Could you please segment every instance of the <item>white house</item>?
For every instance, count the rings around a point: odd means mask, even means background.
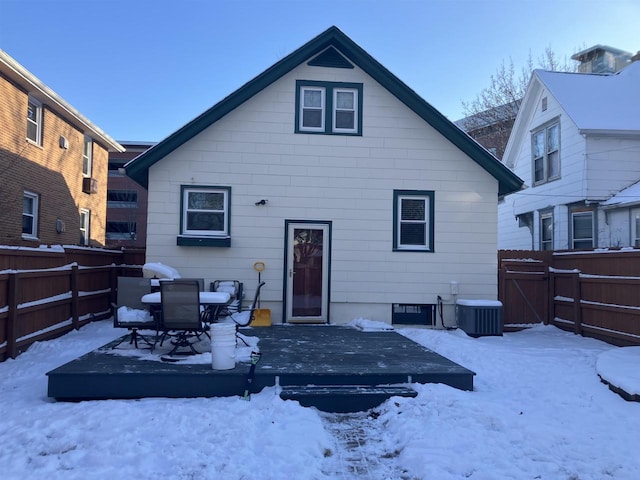
[[[534,71],[507,145],[503,161],[517,175],[524,180],[527,188],[506,196],[499,206],[499,249],[576,249],[600,247],[640,246],[640,202],[634,191],[624,191],[640,179],[640,63],[636,61],[612,75]]]
[[[445,323],[453,322],[453,303],[457,295],[467,298],[496,299],[497,199],[520,188],[522,181],[339,30],[332,26],[125,166],[128,175],[148,188],[147,260],[172,265],[184,276],[205,278],[207,283],[216,279],[242,280],[247,299],[252,297],[258,277],[253,264],[263,262],[261,307],[270,309],[272,323],[344,323],[359,317],[389,322],[410,319],[428,324],[434,323],[438,295],[443,300]]]

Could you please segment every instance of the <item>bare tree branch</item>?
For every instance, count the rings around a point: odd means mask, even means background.
[[[489,150],[498,158],[501,159],[522,99],[526,92],[535,64],[530,50],[526,63],[517,74],[513,61],[510,57],[508,62],[502,61],[495,73],[491,75],[488,86],[478,93],[472,101],[461,101],[464,117],[457,124],[479,143]],[[562,62],[550,47],[546,47],[543,55],[538,58],[537,68],[558,71],[576,71],[577,65],[568,63],[566,56]]]

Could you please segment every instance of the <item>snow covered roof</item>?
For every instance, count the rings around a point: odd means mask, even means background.
[[[611,208],[615,207],[619,207],[628,206],[636,204],[640,204],[640,181],[622,190],[618,193],[607,200],[601,203],[602,206]]]
[[[582,132],[597,131],[609,131],[613,133],[640,133],[640,116],[638,112],[640,105],[640,62],[633,62],[618,73],[609,75],[557,72],[535,70],[534,73],[563,108]]]

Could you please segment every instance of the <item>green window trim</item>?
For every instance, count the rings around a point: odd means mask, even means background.
[[[295,133],[332,135],[362,136],[362,99],[363,85],[358,83],[313,81],[297,80],[296,85],[295,112]],[[320,114],[317,125],[303,127],[304,92],[315,92],[319,95],[314,97],[319,99],[321,104],[307,105],[306,111],[310,113],[316,112]],[[338,93],[347,95],[352,93],[353,103],[346,109],[337,105],[336,98]],[[344,119],[353,116],[353,128],[337,126],[336,116],[340,116]]]
[[[185,236],[181,235],[177,237],[176,246],[187,246],[210,247],[231,247],[231,241],[230,237],[207,237]]]
[[[177,246],[201,246],[230,247],[231,242],[230,227],[231,205],[231,187],[225,186],[182,185],[180,197],[180,230],[176,242]]]
[[[426,190],[393,190],[393,251],[434,252],[434,191]],[[403,205],[407,208],[407,212],[403,215]]]

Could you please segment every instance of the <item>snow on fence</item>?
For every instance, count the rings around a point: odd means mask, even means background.
[[[93,254],[89,251],[83,251],[79,257],[74,251],[71,255],[63,253],[53,260],[51,251],[45,251],[41,263],[45,268],[38,268],[38,255],[31,252],[23,258],[16,256],[14,250],[0,248],[0,264],[13,263],[31,267],[27,269],[10,269],[0,270],[0,361],[15,357],[35,342],[57,337],[73,329],[77,329],[91,321],[105,319],[111,316],[110,305],[114,298],[117,275],[141,276],[141,265],[121,263],[126,256],[123,252],[98,250]],[[76,258],[88,265],[80,265],[76,262],[52,266],[70,258]],[[7,250],[12,258],[6,259]]]
[[[586,252],[523,252],[499,251],[499,298],[504,304],[505,326],[539,323],[552,324],[579,334],[598,338],[617,345],[640,345],[640,250],[602,250]]]

